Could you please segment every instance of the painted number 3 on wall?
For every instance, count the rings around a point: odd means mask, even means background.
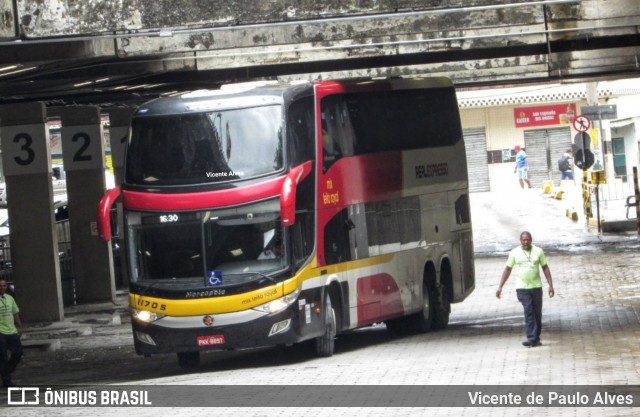
[[[25,133],[20,133],[14,137],[14,143],[20,144],[20,142],[23,142],[20,151],[24,153],[18,156],[14,157],[14,159],[18,165],[25,166],[29,165],[34,162],[35,157],[35,153],[32,147],[33,143],[33,139],[29,134]]]

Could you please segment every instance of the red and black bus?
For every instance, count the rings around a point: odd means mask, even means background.
[[[130,303],[136,352],[143,355],[177,353],[180,366],[197,366],[201,350],[227,350],[291,344],[313,339],[318,356],[333,355],[335,334],[383,321],[391,331],[411,327],[421,331],[448,326],[451,303],[461,302],[475,287],[472,236],[465,151],[455,90],[447,78],[410,79],[241,84],[154,100],[138,108],[132,116],[123,183],[105,195],[99,206],[99,228],[102,238],[110,240],[110,206],[122,196],[126,256],[130,277]]]

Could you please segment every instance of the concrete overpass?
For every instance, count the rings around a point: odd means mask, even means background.
[[[298,79],[446,75],[459,86],[496,85],[531,82],[638,76],[640,69],[640,2],[636,0],[557,0],[535,1],[513,0],[397,0],[378,1],[344,0],[249,1],[245,0],[144,0],[79,2],[71,0],[0,0],[0,104],[27,101],[43,101],[48,105],[136,103],[177,90],[191,90],[230,82],[260,79]]]

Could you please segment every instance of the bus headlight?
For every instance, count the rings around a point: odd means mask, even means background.
[[[132,309],[132,317],[137,320],[143,322],[150,323],[160,319],[166,316],[166,315],[149,311]]]
[[[288,307],[297,300],[300,290],[298,287],[295,291],[280,298],[252,308],[257,311],[263,312],[269,314],[280,312]]]

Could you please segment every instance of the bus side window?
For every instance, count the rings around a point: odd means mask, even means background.
[[[339,148],[335,142],[332,135],[329,131],[328,124],[323,113],[322,126],[322,132],[323,154],[323,171],[326,172],[340,156]]]
[[[323,172],[325,172],[339,159],[346,156],[352,156],[354,153],[355,138],[354,131],[346,104],[341,96],[328,96],[322,100],[322,115],[321,113],[322,125],[323,161]]]
[[[306,211],[296,213],[296,222],[292,227],[291,238],[292,236],[292,246],[294,262],[297,264],[304,262],[312,252],[313,248],[313,212]]]
[[[313,116],[313,102],[312,97],[307,97],[291,102],[288,112],[288,124],[289,156],[293,166],[298,165],[304,162],[315,159],[315,129],[315,124]]]
[[[304,262],[312,252],[314,248],[314,244],[315,212],[314,208],[315,204],[315,195],[316,189],[314,184],[315,180],[315,176],[313,172],[298,184],[296,195],[296,221],[292,228],[293,255],[294,261],[298,264]]]
[[[326,264],[332,264],[349,261],[351,260],[351,252],[349,234],[351,223],[349,219],[347,209],[344,209],[337,214],[329,221],[325,227],[325,239],[324,243],[325,257]]]
[[[462,194],[455,202],[456,223],[460,225],[461,224],[471,223],[471,218],[469,206],[469,199],[468,194]]]

